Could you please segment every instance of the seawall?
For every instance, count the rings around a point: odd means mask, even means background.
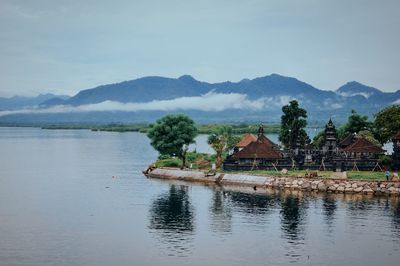
[[[223,185],[230,185],[249,186],[257,188],[270,188],[290,190],[297,190],[312,191],[334,193],[363,194],[400,196],[400,181],[378,181],[356,180],[317,178],[284,177],[244,174],[217,173],[211,175],[201,171],[193,170],[184,170],[165,168],[157,168],[144,174],[148,177],[153,178],[175,180],[179,180],[202,183],[213,183]]]

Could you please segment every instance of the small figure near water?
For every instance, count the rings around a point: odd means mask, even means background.
[[[388,181],[389,181],[390,173],[388,169],[385,173],[386,179]]]

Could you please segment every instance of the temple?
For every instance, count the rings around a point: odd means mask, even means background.
[[[276,170],[286,168],[291,168],[317,170],[332,170],[336,171],[357,170],[370,170],[381,169],[378,158],[386,152],[382,148],[363,137],[358,136],[355,134],[350,134],[338,143],[336,128],[331,118],[329,120],[324,129],[324,141],[321,147],[317,147],[312,144],[298,145],[294,148],[290,149],[283,149],[265,136],[263,126],[260,125],[257,136],[250,134],[246,134],[240,142],[236,146],[232,154],[228,155],[222,167],[226,170],[253,170],[257,169],[264,170]],[[399,161],[400,157],[400,132],[392,137],[394,145],[393,159]]]

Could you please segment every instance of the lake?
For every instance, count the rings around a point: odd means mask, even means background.
[[[157,153],[152,149],[146,136],[139,133],[92,132],[87,130],[43,130],[35,128],[0,128],[0,265],[232,265],[399,265],[400,255],[400,204],[397,198],[373,198],[369,197],[304,193],[265,192],[229,187],[207,186],[147,179],[140,172],[157,157]],[[206,136],[200,136],[194,148],[200,152],[211,152],[206,144]]]

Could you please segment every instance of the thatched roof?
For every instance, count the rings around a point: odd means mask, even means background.
[[[240,151],[233,154],[233,158],[240,159],[240,158],[249,159],[278,159],[282,158],[282,156],[281,152],[276,149],[276,144],[275,144],[267,138],[266,137],[262,135],[263,136],[259,137],[256,141],[252,142],[246,146]]]
[[[273,142],[268,138],[265,135],[261,134],[256,140],[266,143],[269,145],[276,147],[278,147],[278,145]]]
[[[252,142],[256,141],[257,139],[257,137],[255,135],[251,134],[246,134],[240,141],[240,142],[236,144],[236,147],[240,148],[244,148],[245,147]]]
[[[354,142],[355,143],[353,143],[342,150],[342,151],[347,152],[362,152],[378,153],[383,153],[386,151],[385,150],[366,139],[364,138],[356,138]]]
[[[341,148],[345,148],[353,143],[355,139],[355,135],[353,134],[348,134],[339,144],[339,145]]]

